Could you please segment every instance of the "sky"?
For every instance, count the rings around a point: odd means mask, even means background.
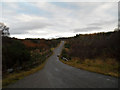
[[[10,33],[10,36],[13,37],[24,39],[25,38],[43,38],[48,39],[62,37],[69,37],[74,36],[77,34],[83,34],[90,33],[103,32],[114,31],[118,24],[118,3],[116,2],[1,2],[0,5],[0,22],[2,22],[11,29],[9,29]]]

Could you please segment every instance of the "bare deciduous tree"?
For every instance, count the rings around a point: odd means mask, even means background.
[[[8,28],[5,24],[0,22],[0,30],[1,36],[7,36],[8,37],[10,35],[9,30],[9,26]]]

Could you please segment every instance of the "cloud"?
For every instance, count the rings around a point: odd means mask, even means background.
[[[33,30],[33,32],[36,28],[36,30],[39,29],[39,30],[48,27],[46,26],[51,26],[52,24],[47,22],[47,18],[42,17],[34,15],[20,14],[16,14],[14,13],[16,12],[12,13],[14,12],[11,13],[14,14],[16,15],[15,16],[9,16],[9,17],[5,15],[4,17],[7,17],[3,20],[7,22],[10,28],[10,33],[13,34],[19,34],[30,33],[27,31]]]
[[[78,3],[72,2],[63,2],[59,3],[51,2],[31,2],[27,3],[23,2],[19,3],[12,3],[4,2],[3,7],[3,12],[2,10],[3,17],[2,19],[0,18],[6,25],[10,27],[10,32],[12,37],[13,36],[20,38],[34,37],[38,38],[41,37],[46,38],[50,38],[60,36],[58,37],[69,36],[67,37],[72,36],[78,33],[82,33],[84,32],[88,33],[95,32],[107,31],[114,30],[115,27],[116,29],[118,18],[117,3],[110,3],[92,2],[88,3],[82,2],[76,2]]]
[[[102,22],[102,20],[98,22],[92,23],[88,24],[92,26],[97,26],[110,25],[118,22],[115,21],[118,21],[114,19],[112,20],[108,20],[104,21],[104,19]]]
[[[85,28],[75,29],[74,32],[89,32],[90,31],[102,29],[101,27],[87,27]]]
[[[14,27],[10,29],[13,30],[11,29],[15,30],[10,33],[14,33],[16,29],[16,32],[19,32],[17,31],[21,32],[21,34],[30,30],[41,29],[45,28],[46,27],[51,25],[47,23],[43,23],[39,21],[30,21],[32,22],[28,21],[30,22],[23,22],[17,23],[12,26]],[[33,30],[33,32],[34,32],[34,31]]]

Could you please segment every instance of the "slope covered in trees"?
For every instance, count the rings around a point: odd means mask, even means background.
[[[120,31],[115,31],[113,32],[100,33],[88,34],[83,34],[85,35],[80,34],[75,36],[76,37],[67,38],[66,42],[65,47],[62,52],[61,55],[61,57],[64,57],[70,61],[65,61],[65,63],[76,67],[92,71],[103,73],[107,73],[109,75],[118,76],[118,71],[120,59],[120,43],[119,45],[120,37]]]
[[[81,35],[83,34],[77,35],[75,37],[68,39],[67,40],[65,45],[66,51],[64,49],[63,52],[67,53],[68,56],[65,56],[66,58],[77,57],[81,58],[83,60],[88,58],[91,59],[99,57],[103,59],[106,58],[115,58],[116,60],[120,60],[120,46],[119,48],[120,44],[119,45],[120,38],[120,31],[115,31],[115,32],[99,33],[89,34]],[[69,51],[66,50],[68,49]]]
[[[57,40],[53,40],[37,39],[19,39],[7,37],[3,37],[2,40],[2,66],[4,77],[7,75],[9,69],[13,69],[14,72],[22,70],[27,70],[38,65],[42,64],[46,59],[48,57],[52,54],[52,48],[56,47],[59,43],[61,41]]]

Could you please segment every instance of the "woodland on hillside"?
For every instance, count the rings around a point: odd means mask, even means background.
[[[115,58],[118,62],[120,59],[120,43],[119,45],[120,37],[120,31],[116,31],[112,32],[106,32],[90,34],[86,34],[82,35],[82,34],[77,35],[74,37],[73,37],[66,40],[65,48],[67,49],[64,49],[62,55],[67,58],[70,59],[73,57],[77,57],[83,60],[88,59],[101,58],[103,60],[106,58]]]
[[[2,40],[2,67],[4,76],[8,73],[8,69],[12,69],[14,73],[15,72],[22,70],[27,70],[31,68],[35,67],[43,63],[46,59],[47,58],[52,54],[52,48],[56,47],[59,43],[61,41],[54,39],[50,40],[40,39],[20,39],[7,37],[3,37]]]
[[[76,37],[67,38],[66,41],[64,48],[60,56],[60,60],[64,63],[74,67],[90,71],[100,73],[107,75],[116,76],[114,77],[119,77],[120,75],[120,70],[119,72],[120,64],[119,66],[120,58],[120,42],[119,44],[120,38],[120,31],[115,31],[113,32],[106,32],[90,34],[81,34],[74,36]],[[63,61],[63,56],[66,59],[64,60]]]

